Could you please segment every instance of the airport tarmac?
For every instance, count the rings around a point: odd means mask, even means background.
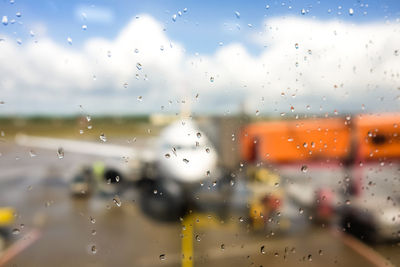
[[[272,235],[268,232],[253,232],[233,214],[223,220],[212,214],[192,214],[179,223],[167,223],[159,222],[142,214],[138,201],[138,193],[133,188],[121,196],[121,206],[116,206],[111,197],[101,198],[95,195],[87,199],[71,198],[68,189],[68,182],[75,170],[74,166],[101,159],[82,155],[65,153],[64,159],[58,159],[56,151],[35,150],[33,158],[28,148],[18,147],[10,143],[2,143],[0,147],[1,156],[0,161],[0,206],[13,206],[16,210],[15,222],[10,231],[15,228],[20,231],[16,234],[11,234],[10,242],[0,258],[0,266],[168,266],[180,266],[183,260],[193,261],[194,266],[369,266],[395,266],[400,265],[399,247],[395,244],[380,244],[373,248],[364,244],[357,240],[329,227],[313,226],[305,227],[297,233]],[[186,259],[189,254],[193,254],[193,259]]]

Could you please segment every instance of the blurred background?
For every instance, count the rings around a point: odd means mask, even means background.
[[[0,266],[291,266],[295,265],[334,266],[400,266],[399,246],[400,242],[400,4],[396,1],[196,1],[44,1],[0,0]]]

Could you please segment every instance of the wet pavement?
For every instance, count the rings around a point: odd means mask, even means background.
[[[73,198],[69,193],[68,184],[78,164],[94,162],[98,158],[66,153],[63,159],[58,158],[55,151],[35,150],[36,156],[31,157],[28,149],[3,143],[0,148],[2,155],[0,159],[0,206],[12,206],[17,210],[15,222],[10,229],[16,228],[20,230],[19,234],[12,234],[8,247],[2,256],[4,266],[180,266],[186,250],[182,246],[183,223],[186,230],[189,224],[193,225],[192,241],[194,266],[371,266],[383,266],[400,265],[399,247],[395,244],[380,244],[373,249],[356,240],[328,227],[316,226],[304,226],[301,231],[289,234],[273,234],[267,231],[252,231],[245,222],[240,222],[235,215],[222,219],[212,214],[195,214],[181,222],[164,223],[147,217],[140,210],[138,193],[133,188],[121,196],[122,205],[118,207],[110,197]]]

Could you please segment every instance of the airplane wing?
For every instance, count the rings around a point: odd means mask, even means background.
[[[21,146],[32,147],[47,149],[57,151],[60,147],[66,152],[70,152],[75,153],[113,158],[117,158],[128,157],[131,159],[137,159],[143,161],[150,161],[154,160],[154,154],[152,151],[143,149],[138,150],[132,147],[102,143],[98,143],[83,141],[78,141],[74,140],[45,137],[30,136],[22,134],[17,134],[15,138],[15,143]]]

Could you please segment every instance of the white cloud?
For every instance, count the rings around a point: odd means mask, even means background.
[[[73,113],[79,111],[77,107],[82,104],[90,113],[145,112],[160,111],[160,106],[165,105],[167,110],[179,110],[179,105],[175,102],[199,94],[200,98],[194,106],[194,110],[215,112],[236,111],[244,102],[249,113],[253,113],[257,110],[287,112],[292,105],[296,111],[306,111],[306,106],[311,105],[310,112],[320,112],[320,105],[323,112],[342,111],[360,111],[363,103],[368,111],[390,111],[399,110],[400,40],[400,28],[398,24],[386,24],[376,23],[357,25],[336,21],[325,22],[298,18],[272,19],[264,22],[265,31],[253,37],[254,42],[266,47],[262,53],[256,56],[239,43],[222,46],[214,55],[188,55],[181,44],[171,41],[165,33],[161,24],[148,15],[140,15],[138,19],[134,19],[112,40],[97,38],[87,41],[81,49],[60,45],[48,38],[40,39],[38,43],[28,42],[18,47],[11,41],[0,42],[0,99],[7,103],[1,107],[1,113],[25,113],[40,112]],[[143,96],[143,102],[135,100],[139,96]],[[141,69],[137,69],[137,63],[141,64]],[[173,99],[172,107],[167,103]]]

